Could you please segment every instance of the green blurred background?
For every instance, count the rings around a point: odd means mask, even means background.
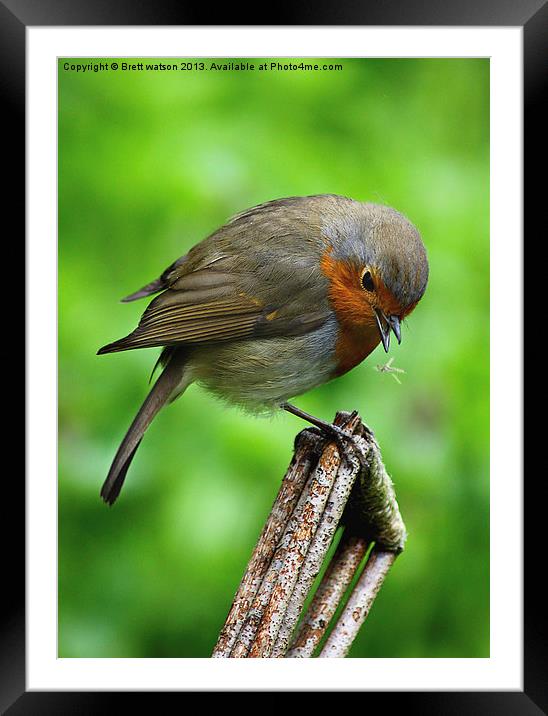
[[[381,348],[351,373],[296,400],[300,407],[329,420],[339,409],[358,409],[380,442],[409,532],[407,547],[390,574],[350,655],[357,657],[485,657],[489,655],[489,64],[485,59],[341,59],[342,71],[71,72],[59,69],[59,657],[208,657],[291,456],[292,438],[304,425],[288,413],[269,420],[250,416],[221,404],[196,385],[156,418],[138,452],[119,502],[109,509],[98,496],[116,448],[147,391],[150,371],[159,351],[153,349],[96,357],[96,349],[134,329],[147,301],[121,305],[119,299],[156,277],[166,266],[240,210],[273,198],[331,192],[394,206],[416,223],[428,249],[431,275],[427,293],[405,327],[402,345],[392,350],[396,366],[403,368],[402,385],[373,368],[387,359]]]

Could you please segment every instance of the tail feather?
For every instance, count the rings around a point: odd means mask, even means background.
[[[184,376],[186,360],[183,351],[173,351],[165,368],[151,390],[137,414],[126,434],[116,454],[106,479],[102,487],[100,495],[105,502],[112,505],[118,496],[123,485],[130,464],[146,430],[159,411],[174,395],[178,395],[188,386],[184,384]]]
[[[141,442],[140,439],[137,444],[124,463],[120,465],[115,475],[113,475],[111,481],[107,478],[101,490],[101,496],[107,504],[112,505],[118,497],[124,482],[128,469]]]

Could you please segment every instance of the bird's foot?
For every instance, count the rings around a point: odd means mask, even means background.
[[[349,463],[354,468],[364,469],[367,465],[366,463],[367,455],[364,451],[362,446],[354,434],[349,433],[339,426],[335,424],[324,421],[309,414],[297,407],[289,403],[282,403],[280,407],[290,413],[312,424],[315,427],[309,429],[310,432],[319,433],[333,440],[336,444],[343,459]],[[358,415],[358,411],[354,411],[348,415],[348,421],[352,420]]]

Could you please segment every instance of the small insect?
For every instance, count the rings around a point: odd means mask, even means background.
[[[393,367],[392,364],[394,357],[391,357],[386,364],[380,365],[376,365],[376,370],[380,373],[384,373],[391,374],[397,383],[401,385],[401,382],[397,374],[401,374],[406,372],[404,369]]]

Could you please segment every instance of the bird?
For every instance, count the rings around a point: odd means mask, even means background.
[[[363,202],[332,193],[274,199],[240,212],[170,265],[159,277],[121,300],[127,302],[155,295],[132,333],[99,349],[98,355],[150,347],[163,348],[156,365],[163,368],[119,446],[99,495],[111,506],[118,496],[143,435],[161,408],[181,396],[189,385],[196,382],[223,400],[256,414],[286,410],[322,428],[329,425],[287,401],[348,372],[366,358],[380,343],[389,351],[391,333],[401,342],[401,323],[414,309],[426,290],[429,270],[426,250],[418,230],[401,212],[382,204]]]

